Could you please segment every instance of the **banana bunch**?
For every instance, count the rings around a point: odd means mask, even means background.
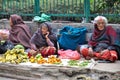
[[[17,49],[13,48],[12,50],[6,50],[8,51],[4,54],[2,54],[4,55],[0,57],[0,62],[9,62],[15,64],[22,63],[23,62],[27,62],[28,61],[28,57],[26,53],[25,54],[24,49]]]

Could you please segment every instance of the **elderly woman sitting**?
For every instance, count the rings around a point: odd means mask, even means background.
[[[111,26],[107,26],[108,21],[107,20],[104,16],[97,16],[94,20],[94,30],[92,35],[88,43],[88,47],[80,47],[80,51],[79,49],[80,52],[86,59],[95,58],[102,60],[108,60],[113,62],[117,60],[118,59],[120,59],[120,50],[119,52],[120,48],[120,43],[118,39],[117,41],[117,36],[115,31]]]
[[[42,53],[40,54],[44,57],[48,57],[48,56],[56,54],[57,44],[57,39],[56,34],[52,32],[52,27],[50,23],[49,22],[45,22],[41,24],[37,30],[33,35],[30,41],[31,41],[32,45],[36,47],[37,48],[33,50],[35,56],[36,55],[39,53]],[[38,51],[36,52],[36,54],[34,50]],[[32,53],[31,51],[30,53]]]

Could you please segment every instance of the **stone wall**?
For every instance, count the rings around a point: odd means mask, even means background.
[[[93,24],[91,23],[79,23],[65,22],[67,23],[61,22],[57,23],[53,22],[51,23],[53,30],[53,31],[57,33],[59,30],[59,29],[64,28],[62,27],[69,25],[67,26],[80,27],[86,26],[86,27],[88,30],[88,32],[92,32],[93,30]],[[25,21],[25,23],[29,26],[32,33],[34,33],[37,29],[40,24],[36,22],[29,21]],[[0,29],[6,29],[4,28],[10,29],[9,22],[7,19],[1,19],[0,22]],[[118,29],[120,29],[120,24],[107,24],[110,25],[117,30]]]

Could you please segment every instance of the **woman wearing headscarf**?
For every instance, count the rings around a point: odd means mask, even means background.
[[[16,14],[14,14],[10,16],[10,24],[11,28],[10,32],[9,39],[14,45],[20,44],[24,46],[26,50],[27,49],[31,48],[31,43],[30,42],[31,36],[30,32],[29,27],[25,24],[20,16]]]
[[[111,26],[107,26],[107,22],[108,22],[106,18],[103,16],[97,16],[94,20],[94,30],[92,35],[88,43],[89,47],[88,45],[88,48],[82,48],[80,51],[81,54],[86,58],[90,58],[94,57],[98,59],[107,60],[111,61],[113,62],[119,58],[120,59],[119,51],[120,49],[120,43],[118,39],[117,40],[117,35],[115,31]]]
[[[31,43],[35,45],[36,47],[37,52],[39,49],[39,54],[40,52],[42,56],[45,57],[49,57],[47,56],[52,55],[56,53],[57,45],[57,39],[56,35],[52,32],[52,30],[51,26],[49,22],[45,22],[41,24],[38,29],[34,34],[31,39]]]

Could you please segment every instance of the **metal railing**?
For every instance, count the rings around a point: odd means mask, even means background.
[[[57,17],[58,18],[59,16],[60,20],[62,18],[68,19],[73,18],[80,20],[79,19],[84,17],[87,22],[93,17],[94,17],[98,15],[104,15],[110,17],[116,16],[116,17],[120,16],[120,5],[116,5],[120,2],[119,0],[118,3],[110,4],[110,3],[108,4],[102,3],[107,0],[0,0],[0,15],[5,15],[16,14],[14,13],[19,14],[23,16],[32,16],[32,17],[37,15],[39,16],[42,14],[40,13],[45,13],[55,18]]]

